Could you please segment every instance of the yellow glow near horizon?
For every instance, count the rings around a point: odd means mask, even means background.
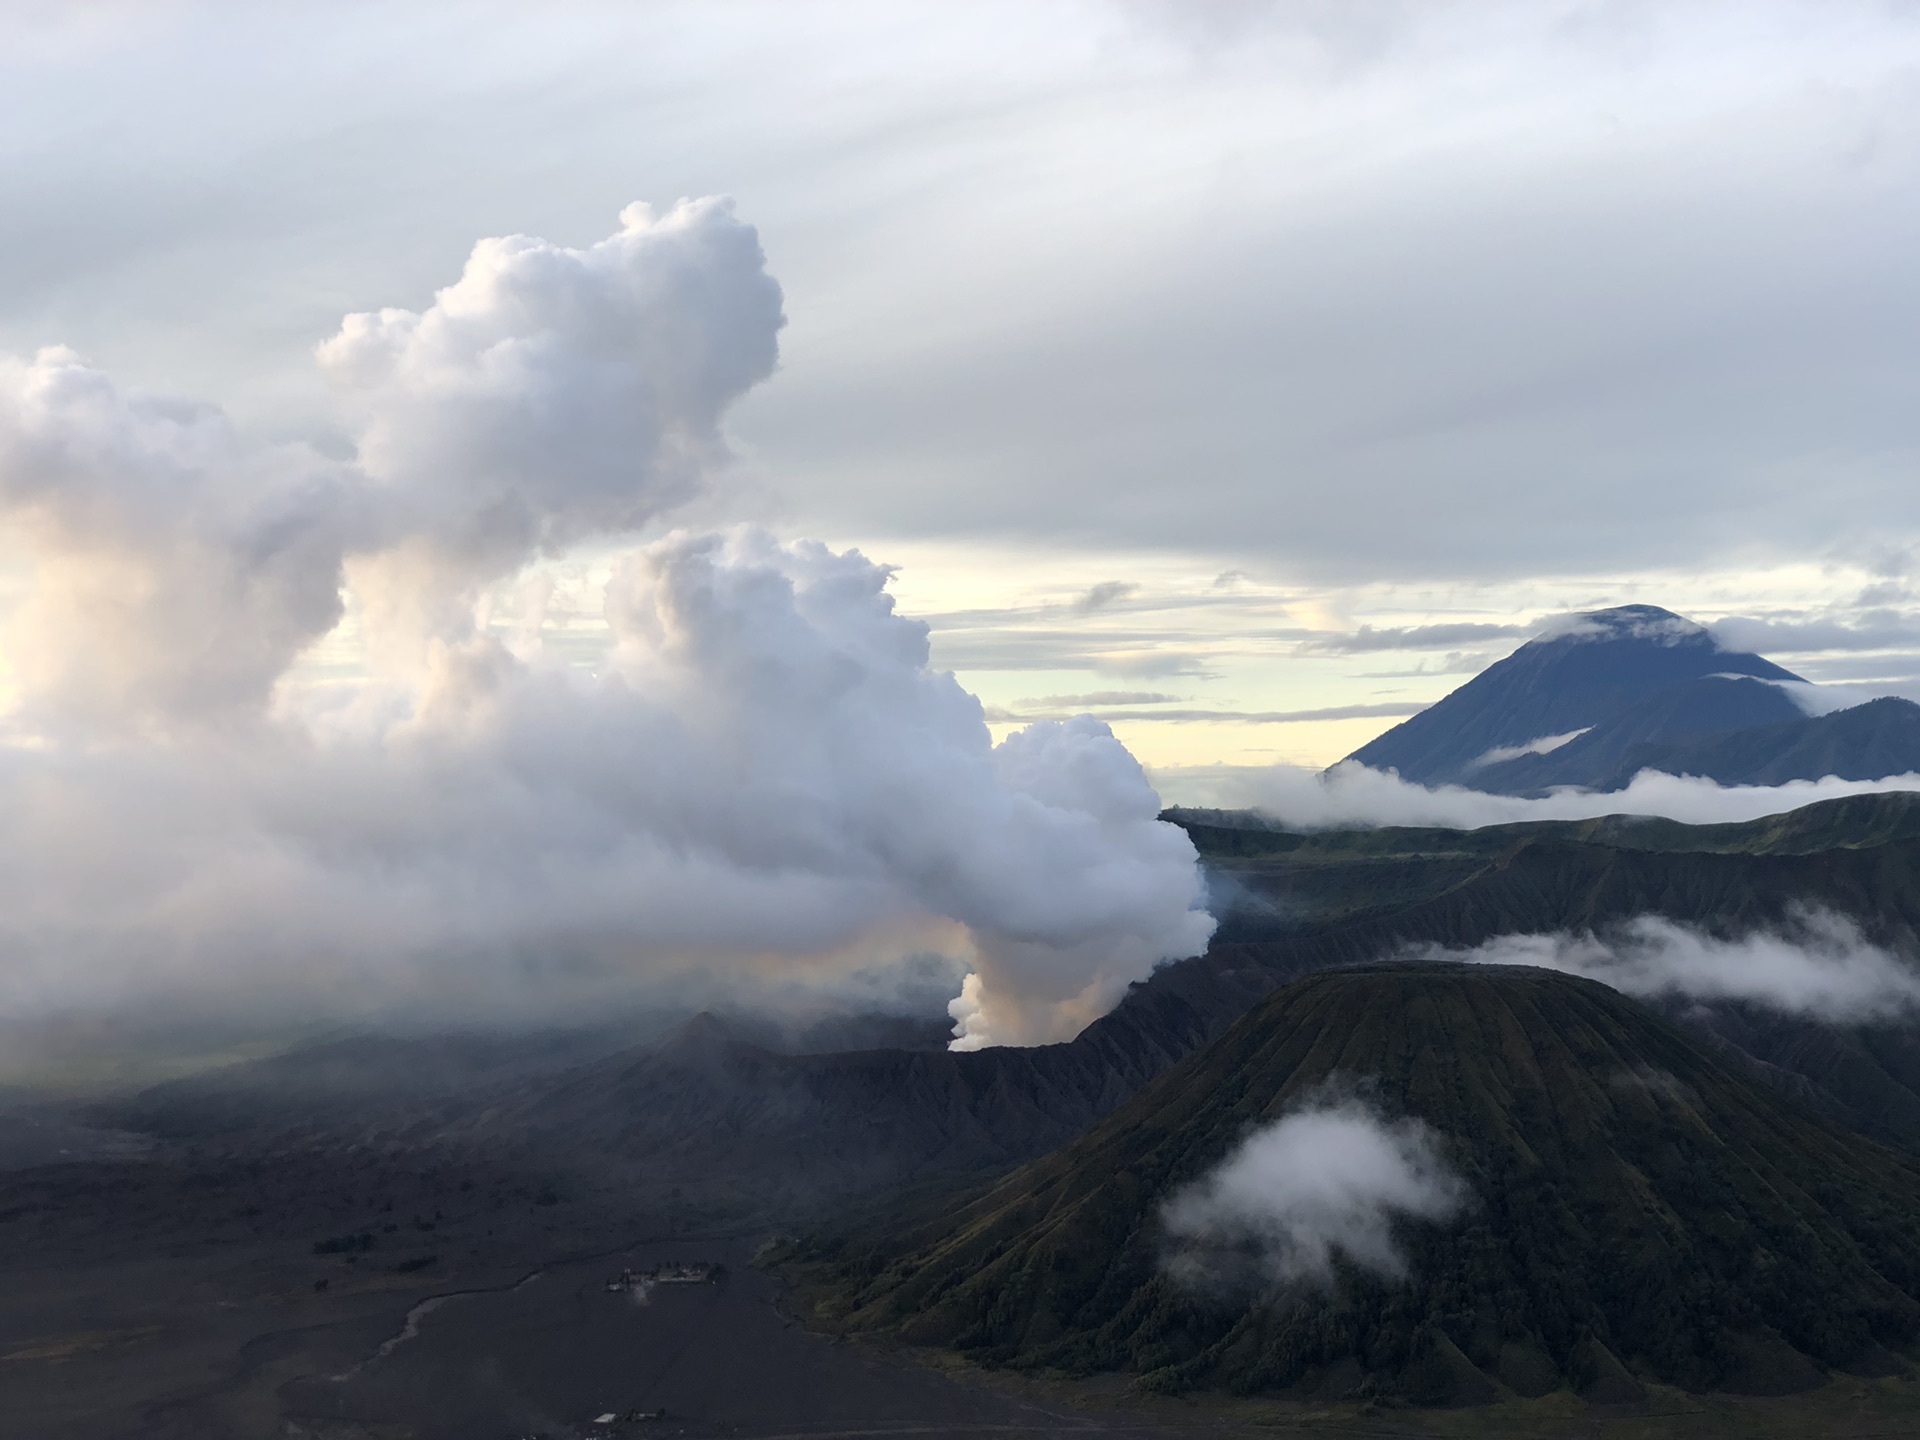
[[[1100,716],[1148,768],[1332,764],[1523,643],[1520,632],[1438,646],[1354,650],[1350,638],[1367,626],[1375,632],[1439,624],[1526,627],[1545,615],[1622,603],[1656,603],[1706,622],[1729,615],[1839,615],[1855,606],[1875,577],[1854,566],[1809,563],[1718,574],[1534,579],[1494,584],[1315,586],[1266,575],[1218,556],[1062,549],[956,541],[834,540],[896,568],[891,588],[899,613],[929,623],[933,661],[981,699],[995,740],[1033,720],[1083,712]],[[570,664],[596,669],[607,642],[601,595],[609,570],[609,551],[544,564],[498,587],[483,605],[482,623],[517,648],[538,647]],[[308,652],[293,682],[303,686],[349,683],[363,674],[352,606],[345,623]],[[1772,657],[1821,678],[1805,656],[1779,650]]]
[[[1056,551],[958,542],[865,543],[865,553],[899,566],[893,587],[901,612],[930,621],[935,663],[951,669],[986,704],[996,739],[1032,718],[1078,708],[1107,718],[1118,736],[1149,767],[1291,764],[1319,768],[1335,762],[1399,722],[1398,714],[1282,719],[1302,712],[1430,704],[1521,644],[1522,634],[1447,645],[1340,652],[1327,642],[1358,631],[1450,624],[1523,627],[1550,614],[1628,603],[1655,603],[1704,622],[1730,615],[1837,612],[1851,607],[1876,577],[1854,565],[1809,562],[1711,574],[1652,573],[1627,577],[1562,577],[1487,584],[1324,586],[1290,583],[1217,557],[1172,554]],[[1130,691],[1169,697],[1141,703],[1118,698]],[[1784,650],[1773,657],[1795,665],[1805,657]]]

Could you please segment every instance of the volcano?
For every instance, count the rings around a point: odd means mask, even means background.
[[[1576,615],[1346,758],[1427,786],[1451,784],[1491,793],[1537,796],[1563,786],[1603,792],[1622,789],[1642,770],[1703,777],[1724,785],[1771,785],[1833,776],[1858,782],[1920,771],[1920,705],[1892,696],[1822,713],[1816,688],[1761,655],[1723,650],[1705,628],[1660,607],[1635,605]]]
[[[1442,1405],[1571,1389],[1594,1401],[1632,1400],[1655,1380],[1701,1390],[1775,1394],[1820,1385],[1828,1372],[1894,1373],[1920,1332],[1920,1160],[1834,1128],[1731,1068],[1678,1028],[1603,985],[1534,969],[1423,964],[1313,975],[1286,987],[1075,1143],[1013,1172],[991,1188],[817,1249],[812,1263],[820,1323],[955,1350],[987,1365],[1135,1373],[1150,1387],[1319,1396],[1392,1395]],[[1168,1268],[1167,1202],[1216,1168],[1251,1131],[1307,1106],[1332,1086],[1367,1094],[1385,1116],[1425,1123],[1471,1198],[1456,1217],[1401,1225],[1404,1274],[1393,1278],[1341,1262],[1332,1281],[1227,1295],[1194,1287]]]
[[[1556,631],[1527,643],[1439,701],[1356,751],[1348,758],[1423,785],[1456,784],[1500,790],[1508,766],[1553,755],[1611,722],[1628,721],[1613,744],[1672,741],[1691,736],[1805,719],[1804,713],[1775,682],[1798,682],[1799,676],[1757,655],[1722,650],[1705,628],[1657,606],[1631,605],[1576,616]],[[1512,773],[1523,786],[1534,767],[1522,765]]]

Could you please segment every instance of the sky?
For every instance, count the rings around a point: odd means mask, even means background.
[[[1195,849],[1161,804],[1264,804],[1303,823],[1486,820],[1642,804],[1686,819],[1770,813],[1820,789],[1729,790],[1658,776],[1626,795],[1507,803],[1327,766],[1575,609],[1664,604],[1850,698],[1920,691],[1915,379],[1920,379],[1920,7],[1898,4],[1056,0],[970,4],[59,3],[0,0],[0,1061],[114,1048],[143,1026],[230,1042],[296,1024],[559,1022],[641,1004],[948,1009],[960,1048],[1066,1039],[1161,964],[1204,950],[1216,922]]]
[[[1100,713],[1175,800],[1191,767],[1329,763],[1514,647],[1542,618],[1571,608],[1649,601],[1716,623],[1812,679],[1912,691],[1920,674],[1920,618],[1912,589],[1920,416],[1920,8],[1897,3],[1287,3],[1127,0],[984,4],[239,5],[152,2],[0,5],[0,351],[64,344],[122,383],[217,400],[245,434],[350,454],[353,430],[313,353],[349,312],[428,306],[479,237],[524,234],[579,247],[605,236],[626,204],[731,195],[786,297],[777,370],[727,413],[725,474],[655,527],[751,521],[895,566],[892,592],[1003,735],[1030,716]],[[534,579],[553,639],[591,666],[609,643],[598,601],[611,549],[539,555],[495,600],[502,625]],[[348,636],[301,663],[344,665]]]

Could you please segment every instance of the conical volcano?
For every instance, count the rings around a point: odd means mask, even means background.
[[[1511,768],[1585,740],[1584,748],[1605,751],[1589,758],[1588,770],[1611,772],[1632,745],[1677,741],[1699,735],[1803,720],[1805,715],[1777,684],[1799,677],[1759,655],[1723,650],[1705,628],[1657,606],[1631,605],[1573,616],[1554,632],[1531,641],[1434,704],[1354,752],[1349,758],[1424,785],[1455,783],[1483,789],[1524,790],[1537,783],[1590,783],[1584,772],[1569,776]]]
[[[1688,1036],[1621,994],[1594,983],[1535,969],[1424,964],[1322,974],[1291,984],[1074,1144],[1013,1172],[986,1194],[827,1252],[824,1321],[963,1351],[985,1364],[1130,1371],[1161,1387],[1328,1395],[1384,1393],[1435,1404],[1570,1388],[1596,1400],[1632,1398],[1646,1380],[1759,1394],[1810,1387],[1832,1369],[1887,1373],[1920,1333],[1920,1161],[1839,1130],[1735,1073]],[[1378,1116],[1383,1134],[1422,1136],[1457,1192],[1450,1206],[1403,1206],[1391,1223],[1389,1264],[1368,1257],[1336,1213],[1322,1229],[1336,1239],[1325,1270],[1270,1268],[1238,1288],[1197,1281],[1182,1265],[1172,1213],[1285,1118],[1324,1106],[1330,1093]],[[1307,1150],[1266,1183],[1296,1190],[1340,1158]]]

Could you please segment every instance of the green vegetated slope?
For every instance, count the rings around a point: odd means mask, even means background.
[[[1222,923],[1208,964],[1286,977],[1391,956],[1405,946],[1469,947],[1506,934],[1607,930],[1644,915],[1655,915],[1725,937],[1793,923],[1806,908],[1832,911],[1857,923],[1870,939],[1911,953],[1920,939],[1920,793],[1897,792],[1848,797],[1741,824],[1695,826],[1637,816],[1493,826],[1471,831],[1417,828],[1286,833],[1245,812],[1172,812],[1189,830],[1208,865]],[[1723,1052],[1835,1119],[1882,1139],[1920,1150],[1920,1038],[1908,1023],[1842,1027],[1726,1003],[1686,1007],[1687,1023]]]
[[[1548,839],[1668,853],[1804,854],[1827,849],[1872,847],[1896,841],[1920,841],[1920,792],[1892,791],[1842,797],[1741,823],[1689,824],[1660,817],[1619,814],[1572,821],[1538,821],[1486,826],[1470,830],[1436,827],[1383,827],[1302,831],[1280,829],[1250,812],[1173,809],[1166,815],[1188,830],[1206,857],[1295,854],[1303,861],[1364,856],[1436,855],[1487,856],[1500,854],[1529,839]]]
[[[1632,1398],[1642,1376],[1698,1388],[1775,1393],[1820,1383],[1822,1366],[1885,1373],[1920,1328],[1920,1160],[1837,1129],[1734,1071],[1685,1034],[1627,998],[1594,983],[1532,969],[1427,965],[1317,974],[1288,986],[1079,1140],[946,1211],[819,1252],[823,1322],[961,1351],[985,1364],[1135,1372],[1157,1387],[1313,1394],[1396,1393],[1421,1404],[1491,1399],[1495,1380],[1529,1396],[1566,1386],[1597,1400]],[[1162,1209],[1170,1196],[1217,1165],[1254,1126],[1282,1116],[1339,1080],[1366,1085],[1383,1113],[1426,1121],[1474,1197],[1461,1219],[1402,1227],[1408,1277],[1397,1283],[1345,1265],[1332,1286],[1235,1297],[1186,1289],[1166,1274]]]
[[[1601,925],[1646,912],[1726,931],[1777,919],[1790,905],[1822,905],[1852,916],[1872,930],[1907,934],[1920,924],[1920,793],[1899,792],[1843,798],[1742,824],[1688,825],[1657,818],[1614,816],[1575,822],[1535,822],[1461,830],[1397,827],[1300,833],[1261,827],[1253,817],[1224,812],[1173,811],[1220,882],[1225,933],[1236,938],[1276,938],[1366,920],[1378,931],[1445,943],[1472,943],[1486,933]]]

